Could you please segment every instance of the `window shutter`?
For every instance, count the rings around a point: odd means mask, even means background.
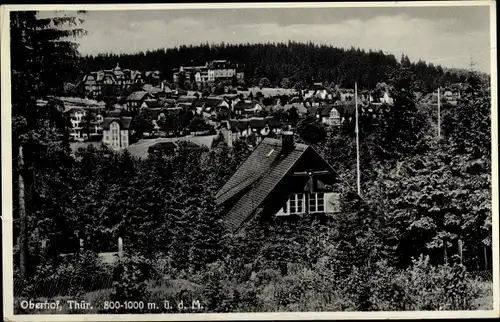
[[[325,212],[330,213],[337,213],[341,211],[340,193],[325,193],[326,205],[326,207]]]

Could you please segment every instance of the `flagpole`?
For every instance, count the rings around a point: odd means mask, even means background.
[[[437,134],[439,140],[440,138],[440,122],[441,124],[440,115],[441,104],[440,91],[440,87],[438,87],[438,106],[437,104],[438,111],[438,115],[437,130]]]
[[[358,99],[357,82],[355,82],[355,112],[356,122],[355,126],[356,140],[357,160],[357,185],[358,195],[361,196],[360,177],[360,163],[359,142],[359,136],[358,115]]]

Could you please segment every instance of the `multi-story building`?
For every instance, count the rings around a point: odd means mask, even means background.
[[[208,82],[214,82],[217,80],[229,80],[236,76],[236,65],[230,63],[225,60],[214,60],[208,64]]]
[[[137,84],[142,85],[146,83],[154,85],[160,84],[160,71],[148,71],[142,72],[137,70],[125,69],[122,70],[118,64],[114,69],[95,71],[86,74],[83,79],[83,83],[85,94],[94,96],[101,95],[108,95],[113,93],[117,90],[121,90],[129,88],[133,84]]]
[[[130,126],[132,119],[132,117],[105,117],[104,120],[102,128],[103,128],[103,143],[109,146],[114,150],[119,150],[127,148],[130,144],[130,139],[131,135]]]
[[[215,61],[208,62],[202,66],[182,66],[177,69],[174,69],[173,78],[174,82],[178,83],[183,75],[184,81],[192,81],[191,77],[194,75],[195,81],[199,84],[213,83],[219,80],[231,80],[234,76],[238,80],[244,80],[244,73],[243,69],[238,68],[238,64],[231,63],[225,60],[213,60]]]
[[[68,120],[70,137],[75,140],[85,140],[100,136],[102,135],[102,128],[103,118],[102,114],[105,108],[105,103],[101,102],[100,103],[92,100],[87,100],[76,98],[63,97],[58,99],[64,107],[62,111],[65,116]]]

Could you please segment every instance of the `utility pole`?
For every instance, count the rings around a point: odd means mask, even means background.
[[[469,65],[470,69],[470,72],[473,72],[474,71],[474,67],[476,64],[476,62],[474,60],[472,54],[470,57],[470,61]]]
[[[359,135],[358,114],[358,99],[357,82],[355,82],[355,112],[356,122],[355,126],[356,140],[357,160],[357,188],[358,194],[361,198],[360,176],[360,163],[359,142]]]
[[[438,87],[438,103],[437,107],[438,111],[437,131],[438,140],[440,139],[441,135],[440,131],[441,123],[441,115],[440,117],[441,111],[440,113],[441,107],[441,100],[440,91],[440,87]]]
[[[23,172],[24,172],[23,149],[21,145],[19,147],[18,165],[19,165],[18,183],[19,197],[19,217],[20,227],[19,236],[20,258],[20,273],[23,278],[26,276],[27,258],[28,249],[27,245],[26,228],[26,221],[25,198],[25,190]]]

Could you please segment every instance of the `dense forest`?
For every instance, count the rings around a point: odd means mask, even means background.
[[[148,313],[148,308],[108,310],[101,305],[106,301],[140,301],[161,303],[168,298],[201,301],[204,312],[428,310],[492,309],[492,282],[478,278],[472,272],[491,272],[492,217],[491,192],[491,86],[471,71],[465,80],[471,85],[455,107],[443,110],[443,134],[437,138],[435,110],[430,106],[417,104],[414,93],[415,79],[419,77],[408,64],[397,65],[387,82],[393,86],[394,106],[385,118],[364,118],[360,119],[361,198],[355,198],[356,148],[353,124],[346,124],[328,132],[315,123],[321,135],[311,136],[300,130],[296,139],[309,143],[333,166],[342,178],[346,203],[338,215],[325,222],[308,217],[287,221],[255,217],[241,234],[227,234],[214,200],[215,192],[251,152],[247,142],[239,141],[229,148],[220,136],[209,149],[183,142],[172,153],[152,154],[146,159],[135,159],[127,152],[114,152],[103,146],[84,148],[74,155],[70,153],[67,130],[56,105],[38,106],[36,100],[62,88],[63,83],[47,76],[55,69],[76,66],[77,52],[63,40],[69,34],[54,30],[52,21],[38,19],[35,13],[21,12],[13,15],[11,30],[13,45],[12,69],[14,281],[23,285],[14,302],[16,313],[49,313],[20,309],[19,300],[39,298],[40,282],[44,281],[55,287],[70,278],[74,297],[96,303],[93,313]],[[124,240],[124,257],[109,266],[100,262],[98,252],[115,248],[118,236]],[[113,275],[113,285],[103,288],[96,282],[101,275]],[[74,25],[75,19],[66,18],[58,24]],[[298,120],[297,129],[311,128],[302,124],[311,120]],[[61,252],[74,254],[62,258]],[[53,64],[40,64],[45,59]]]
[[[172,79],[172,70],[181,66],[203,65],[208,61],[220,59],[236,62],[244,67],[246,80],[255,85],[264,77],[270,80],[273,85],[280,86],[284,83],[290,83],[294,86],[299,86],[316,82],[325,82],[337,84],[344,87],[352,88],[357,80],[360,87],[367,89],[374,88],[378,82],[387,82],[394,69],[401,65],[410,67],[416,77],[416,89],[426,92],[435,90],[438,85],[445,86],[454,83],[464,82],[467,76],[466,71],[458,70],[447,70],[424,61],[412,62],[404,54],[399,61],[395,56],[381,51],[368,51],[353,48],[349,49],[337,48],[330,45],[321,45],[310,43],[299,43],[291,41],[287,43],[243,44],[235,45],[225,44],[190,46],[185,46],[142,52],[134,54],[105,54],[81,57],[79,64],[82,68],[82,73],[97,70],[114,68],[118,62],[121,68],[144,70],[160,70],[166,79]]]

